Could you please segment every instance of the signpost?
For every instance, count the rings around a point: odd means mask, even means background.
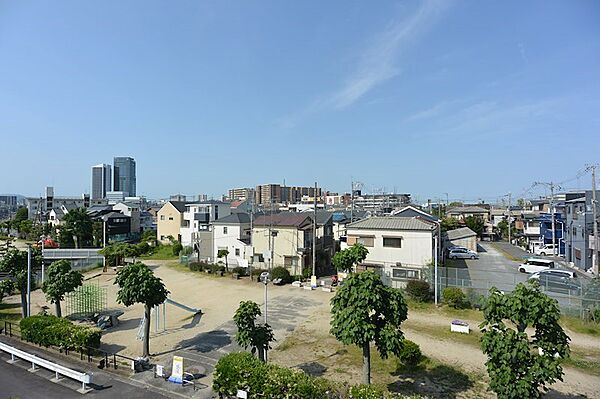
[[[181,384],[183,383],[183,357],[179,356],[173,356],[172,372],[170,377],[167,379],[171,382]]]

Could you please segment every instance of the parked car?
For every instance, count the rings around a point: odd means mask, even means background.
[[[560,249],[558,245],[550,244],[544,244],[534,249],[534,254],[544,256],[549,255],[553,255],[554,253],[554,247],[556,247],[556,253],[558,256]]]
[[[519,265],[518,271],[522,273],[536,273],[545,270],[550,269],[554,269],[555,265],[553,261],[544,259],[533,258],[529,258]]]
[[[539,281],[541,287],[546,290],[571,295],[581,295],[582,288],[575,272],[567,270],[554,269],[552,270],[544,270],[533,274],[530,278],[530,280],[535,279]]]
[[[479,257],[477,253],[468,249],[460,247],[454,247],[449,250],[448,258],[453,259],[478,259]]]

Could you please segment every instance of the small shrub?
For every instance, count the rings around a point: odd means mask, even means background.
[[[205,270],[211,266],[204,262],[199,262],[195,261],[197,262],[190,262],[188,266],[191,271],[197,272],[201,272]]]
[[[468,303],[466,297],[464,293],[460,288],[454,287],[448,287],[443,289],[442,295],[444,303],[456,309],[462,309],[468,307]]]
[[[174,256],[178,256],[183,249],[182,243],[176,242],[172,245],[172,253]]]
[[[247,272],[247,268],[243,267],[236,267],[232,269],[232,273],[237,274],[240,276],[245,276]]]
[[[385,391],[381,388],[377,386],[373,385],[368,385],[360,384],[362,385],[357,385],[350,388],[349,399],[382,399],[386,397]]]
[[[143,242],[136,244],[136,251],[138,255],[138,256],[145,255],[151,252],[152,249],[148,243],[144,241],[145,242]]]
[[[291,276],[288,270],[284,267],[274,267],[271,273],[271,281],[281,278],[283,283],[291,283],[292,281]]]
[[[301,275],[295,275],[291,277],[293,283],[293,281],[303,281],[304,279],[305,278]]]
[[[403,340],[403,346],[398,358],[404,365],[411,366],[415,366],[421,361],[422,357],[422,353],[420,349],[419,345],[407,339]]]
[[[595,308],[591,313],[591,317],[593,321],[600,324],[600,308]]]
[[[226,269],[225,266],[224,266],[220,264],[211,264],[209,267],[211,272],[214,274],[215,274],[219,272],[225,272]]]
[[[305,278],[310,278],[312,275],[312,269],[310,268],[304,268],[302,272],[302,276]]]
[[[254,276],[260,276],[263,272],[267,272],[267,270],[265,269],[259,269],[253,268],[251,272],[251,275]]]
[[[37,315],[24,318],[20,323],[22,338],[28,341],[45,346],[53,346],[65,348],[71,350],[83,351],[89,348],[99,348],[100,344],[101,332],[99,329],[84,326],[76,325],[68,320],[51,315]]]
[[[405,290],[408,296],[412,299],[418,302],[429,302],[432,297],[430,286],[428,282],[421,280],[409,280],[406,286]]]

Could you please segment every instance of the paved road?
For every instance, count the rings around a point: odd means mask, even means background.
[[[76,391],[80,387],[79,383],[65,378],[56,384],[49,380],[54,377],[54,373],[41,369],[33,373],[26,371],[31,365],[22,361],[11,364],[5,362],[11,358],[3,352],[0,356],[0,394],[2,399],[11,397],[23,399],[43,399],[82,398],[81,394]],[[139,398],[158,399],[164,399],[169,396],[163,396],[146,388],[131,384],[124,378],[117,377],[105,372],[94,370],[94,389],[85,396],[87,397],[110,398],[122,398],[135,399]],[[50,359],[47,355],[43,357]]]
[[[526,281],[527,276],[518,272],[518,262],[507,259],[502,253],[497,250],[489,243],[480,243],[480,248],[479,253],[480,259],[476,260],[451,260],[448,262],[449,268],[447,271],[448,284],[475,288],[482,293],[490,288],[494,286],[501,290],[510,291],[520,282]]]

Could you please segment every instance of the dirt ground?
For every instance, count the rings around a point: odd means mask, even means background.
[[[342,346],[329,333],[329,301],[333,294],[320,291],[307,291],[289,286],[279,287],[269,286],[269,301],[273,301],[274,311],[270,316],[274,323],[277,340],[269,360],[290,367],[298,367],[312,374],[354,383],[360,381],[360,354],[356,348]],[[388,385],[391,390],[410,393],[415,392],[438,397],[469,398],[491,398],[486,389],[485,357],[479,349],[455,339],[429,335],[418,329],[416,325],[426,325],[430,328],[447,328],[452,318],[411,311],[404,329],[406,337],[420,345],[422,351],[431,361],[424,369],[415,371],[399,370],[393,360],[373,360],[373,368],[382,368],[383,373],[374,372],[374,382]],[[170,292],[170,298],[191,308],[202,309],[202,316],[193,317],[192,312],[167,304],[165,332],[161,319],[160,330],[156,333],[154,319],[151,325],[151,352],[157,354],[169,354],[186,343],[193,342],[202,334],[217,331],[230,322],[241,300],[252,300],[260,304],[264,302],[264,286],[246,279],[238,280],[201,275],[164,265],[165,261],[145,261],[163,281]],[[143,311],[142,304],[124,308],[116,302],[117,286],[113,284],[116,273],[92,271],[85,277],[107,289],[108,308],[124,311],[118,327],[107,330],[101,338],[106,349],[134,357],[140,354],[142,343],[136,337]],[[564,397],[563,393],[578,397],[600,397],[600,378],[566,366],[564,382],[556,383],[548,397]],[[571,334],[573,346],[594,351],[600,350],[600,340],[583,334]],[[32,292],[32,314],[37,314],[44,305],[54,308],[47,303],[41,291]],[[19,302],[18,295],[5,299],[6,302]]]

